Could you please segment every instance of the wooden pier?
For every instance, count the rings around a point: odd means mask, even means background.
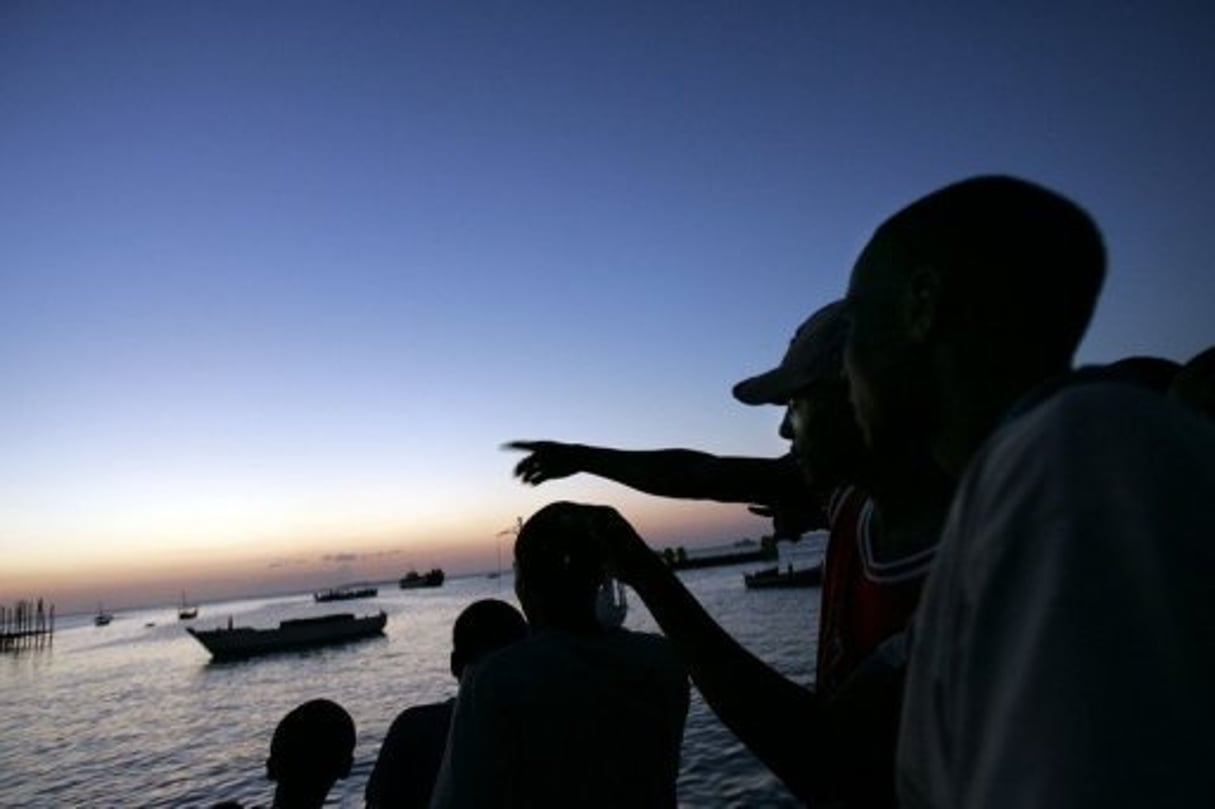
[[[0,606],[0,652],[14,651],[40,648],[51,644],[54,631],[55,608],[53,604],[46,609],[42,598],[35,600],[20,600],[11,607]]]

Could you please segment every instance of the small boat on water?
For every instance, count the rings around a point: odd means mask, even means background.
[[[319,591],[313,594],[314,601],[318,603],[376,597],[379,590],[375,587],[367,586],[365,587],[340,587]]]
[[[113,619],[113,614],[104,611],[100,603],[99,602],[97,614],[94,616],[93,621],[94,625],[99,627],[109,625]]]
[[[197,617],[198,609],[197,605],[188,605],[183,590],[181,601],[178,610],[178,616],[179,620],[191,620]]]
[[[800,588],[818,586],[822,583],[822,564],[811,567],[796,569],[790,566],[783,570],[778,567],[768,568],[744,575],[744,584],[749,589]]]
[[[686,570],[736,565],[757,562],[769,562],[777,560],[777,552],[774,544],[758,543],[751,540],[744,540],[735,543],[726,550],[696,555],[689,555],[684,548],[664,549],[662,555],[668,566],[675,570]]]
[[[441,586],[445,580],[445,575],[442,569],[438,568],[434,568],[424,574],[420,574],[416,571],[410,571],[400,580],[399,585],[401,589],[409,589],[435,587]]]
[[[333,614],[311,618],[293,619],[280,622],[277,628],[261,629],[246,627],[229,627],[204,630],[187,627],[186,631],[208,650],[216,660],[238,659],[264,654],[326,645],[381,635],[386,623],[386,613],[382,611],[376,614],[359,617],[349,613]]]

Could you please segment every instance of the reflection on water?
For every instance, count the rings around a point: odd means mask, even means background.
[[[6,730],[0,738],[0,806],[205,806],[223,799],[269,805],[273,790],[264,777],[264,764],[273,727],[288,710],[307,699],[323,696],[340,702],[354,717],[359,733],[353,775],[333,788],[330,805],[362,807],[362,792],[382,738],[396,713],[409,705],[443,699],[455,692],[448,666],[451,625],[459,611],[477,598],[494,597],[515,601],[510,576],[495,581],[479,577],[451,580],[440,590],[401,591],[384,586],[375,600],[313,606],[310,595],[205,605],[191,626],[206,628],[223,625],[230,614],[237,625],[274,626],[282,619],[335,611],[369,613],[383,608],[389,615],[386,638],[216,665],[176,619],[175,607],[118,614],[109,627],[94,627],[87,617],[59,622],[52,647],[36,653],[0,656],[0,713]],[[754,592],[742,588],[742,566],[688,572],[683,579],[714,616],[754,653],[802,683],[812,680],[818,589]],[[796,805],[768,772],[746,752],[696,696],[686,730],[679,794],[681,806]],[[655,624],[635,596],[625,625],[651,631]]]

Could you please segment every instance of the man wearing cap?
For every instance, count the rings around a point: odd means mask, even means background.
[[[902,631],[915,608],[932,560],[949,490],[939,470],[929,461],[923,448],[913,442],[879,456],[866,451],[854,418],[842,369],[842,357],[847,331],[842,302],[835,302],[813,314],[799,329],[779,367],[735,385],[734,396],[748,405],[787,404],[781,434],[792,442],[793,452],[807,479],[820,482],[830,533],[824,565],[817,652],[816,689],[819,696],[827,699],[882,642]]]
[[[788,405],[780,433],[793,442],[793,452],[812,490],[825,500],[829,492],[833,517],[827,555],[820,627],[818,689],[813,692],[788,680],[749,653],[720,628],[620,516],[609,510],[600,531],[601,549],[617,577],[634,586],[680,654],[706,700],[722,720],[804,801],[842,796],[851,805],[883,805],[892,802],[892,759],[899,676],[886,668],[836,701],[837,690],[881,642],[900,631],[907,621],[928,568],[947,492],[921,452],[894,454],[880,465],[863,452],[842,376],[841,356],[846,329],[839,302],[820,309],[799,328],[779,368],[736,385],[735,396],[747,403]],[[915,497],[891,494],[878,510],[863,492],[847,484],[863,480],[868,488],[890,494],[882,484],[886,468],[904,470],[910,462],[925,470]],[[520,463],[516,473],[533,483],[546,480],[548,447],[533,444],[534,454]]]
[[[847,409],[847,397],[831,396],[830,405],[837,422],[805,445],[808,453],[799,459],[793,451],[778,458],[718,456],[690,449],[627,450],[551,441],[513,441],[504,447],[529,452],[515,467],[515,475],[531,486],[579,473],[594,474],[655,496],[752,504],[752,511],[772,517],[776,539],[797,539],[804,531],[825,526],[823,510],[832,489],[850,478],[860,446],[850,414],[841,414],[840,405]],[[734,397],[747,404],[774,404],[785,408],[790,403],[787,393],[809,387],[817,381],[841,379],[842,322],[839,317],[840,301],[819,309],[797,329],[779,368],[735,385]],[[780,429],[781,435],[793,442],[792,428],[787,417]]]
[[[827,427],[811,441],[803,441],[803,458],[792,452],[778,458],[724,457],[688,449],[626,450],[551,441],[513,441],[504,447],[529,452],[515,467],[515,475],[531,486],[579,473],[594,474],[655,496],[753,504],[751,511],[773,517],[775,539],[797,539],[804,531],[824,527],[824,507],[831,491],[842,482],[851,481],[861,447],[845,397],[830,388],[842,379],[841,356],[845,325],[840,316],[841,302],[834,302],[816,311],[796,330],[780,366],[765,374],[740,382],[733,390],[735,398],[749,405],[768,404],[787,407],[790,393],[824,382],[825,396],[819,403],[830,410],[829,417],[817,421]],[[793,442],[792,426],[787,416],[780,429],[781,436]]]

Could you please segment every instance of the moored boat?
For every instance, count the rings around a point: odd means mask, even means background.
[[[94,616],[93,621],[95,626],[105,626],[111,623],[113,616],[112,614],[104,611],[100,603],[99,602],[97,614]]]
[[[432,587],[439,587],[445,582],[445,575],[442,569],[438,568],[434,568],[424,574],[420,574],[416,571],[411,570],[400,580],[399,585],[401,589],[408,589]]]
[[[185,595],[183,590],[181,601],[178,610],[178,616],[179,620],[191,620],[197,617],[198,609],[197,605],[189,605],[186,600]]]
[[[752,540],[743,540],[735,543],[728,548],[690,554],[682,547],[664,549],[661,555],[668,566],[675,570],[686,570],[735,565],[776,560],[778,555],[775,543],[768,538],[758,543]]]
[[[198,630],[188,626],[186,631],[208,650],[216,660],[235,659],[276,652],[319,646],[382,635],[387,616],[384,611],[375,614],[359,617],[349,613],[334,614],[310,618],[284,620],[274,629],[258,629],[247,627],[229,627],[206,630]]]
[[[748,574],[744,574],[744,584],[749,589],[761,589],[794,588],[818,586],[822,581],[822,564],[807,568],[795,569],[790,566],[783,571],[778,567],[771,567]]]
[[[318,603],[376,597],[379,590],[375,587],[367,586],[365,587],[340,587],[319,591],[313,594],[314,601]]]

